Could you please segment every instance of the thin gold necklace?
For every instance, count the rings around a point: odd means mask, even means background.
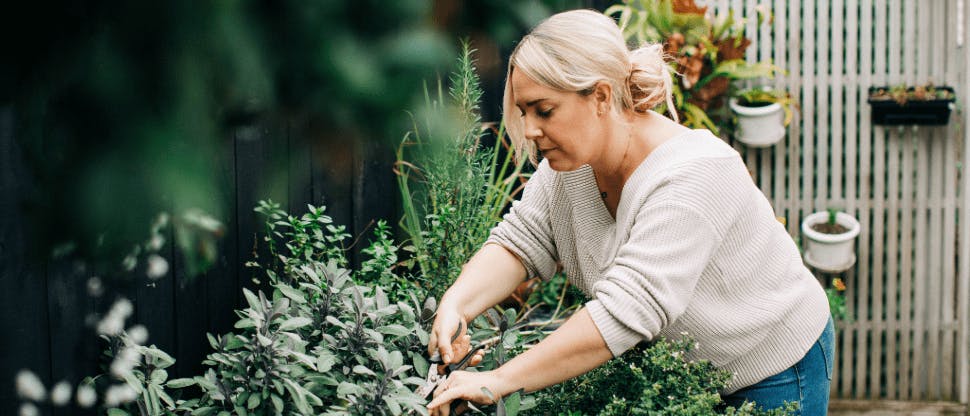
[[[617,170],[621,170],[623,163],[627,157],[632,140],[632,131],[628,136],[627,146],[626,147],[619,163]],[[600,195],[602,199],[606,199],[608,195],[607,191],[600,190]]]

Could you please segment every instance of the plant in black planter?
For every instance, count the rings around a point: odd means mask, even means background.
[[[898,85],[890,87],[870,87],[868,101],[872,107],[872,120],[873,124],[894,125],[912,124],[917,125],[944,125],[948,123],[950,114],[955,100],[955,93],[952,87],[943,86],[939,87],[930,84],[919,86]]]
[[[788,91],[760,88],[745,89],[736,94],[730,101],[730,106],[736,118],[734,137],[748,146],[755,147],[766,147],[775,144],[785,136],[785,128],[791,121],[793,117],[793,101]]]

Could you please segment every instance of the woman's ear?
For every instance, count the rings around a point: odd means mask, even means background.
[[[612,97],[613,93],[612,88],[608,82],[600,81],[594,87],[592,94],[591,94],[596,104],[598,114],[604,114],[610,111],[612,104]]]

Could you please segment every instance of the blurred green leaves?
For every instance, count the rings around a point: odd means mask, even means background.
[[[10,60],[0,71],[0,108],[11,108],[17,119],[16,138],[25,154],[35,190],[25,202],[44,249],[64,241],[76,241],[86,257],[115,257],[143,234],[150,218],[159,212],[201,211],[223,220],[236,201],[231,201],[234,172],[233,147],[232,136],[237,127],[298,124],[308,119],[325,131],[307,133],[340,141],[395,139],[407,124],[404,109],[413,102],[424,81],[453,60],[455,47],[432,23],[428,1],[287,2],[239,1],[206,2],[182,1],[161,2],[53,1],[16,4],[2,19],[4,48]]]
[[[241,141],[263,140],[262,149],[290,140],[271,137],[290,130],[322,143],[321,148],[346,152],[363,142],[386,141],[389,149],[411,123],[405,110],[421,102],[424,82],[440,76],[457,55],[457,37],[471,36],[483,54],[490,81],[503,77],[501,50],[512,47],[517,38],[552,11],[582,5],[574,0],[494,1],[423,0],[381,1],[249,0],[134,2],[43,0],[10,4],[0,18],[0,39],[7,61],[0,68],[0,111],[12,111],[16,118],[15,137],[28,166],[26,213],[44,254],[54,245],[72,241],[85,258],[115,258],[141,236],[153,216],[167,211],[177,218],[189,210],[200,210],[229,225],[237,187],[263,193],[266,187],[285,190],[286,164],[266,154],[259,175],[268,177],[265,186],[237,182],[236,172],[253,168],[233,155]],[[441,113],[429,117],[446,119],[452,116]],[[178,242],[197,238],[173,238]]]

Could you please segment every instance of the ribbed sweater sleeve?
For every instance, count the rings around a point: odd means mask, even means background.
[[[614,356],[618,356],[641,341],[651,339],[684,312],[691,298],[698,280],[707,265],[720,239],[713,227],[704,215],[688,205],[673,200],[642,207],[637,214],[628,241],[619,248],[613,263],[608,269],[603,279],[593,285],[594,299],[585,304],[592,318]]]
[[[518,257],[527,271],[527,278],[538,276],[545,280],[550,280],[557,270],[557,254],[550,223],[547,188],[552,171],[544,161],[529,180],[524,188],[522,198],[513,202],[511,209],[491,232],[486,244],[492,243],[501,245]]]

